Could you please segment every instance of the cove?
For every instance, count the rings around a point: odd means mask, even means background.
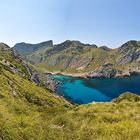
[[[82,104],[86,104],[94,101],[99,102],[103,102],[110,101],[115,98],[119,96],[121,93],[126,92],[126,91],[135,93],[139,95],[140,95],[140,76],[134,76],[122,78],[92,78],[88,79],[82,78],[77,78],[68,76],[60,75],[53,75],[54,78],[60,81],[62,81],[62,85],[61,83],[57,88],[56,92],[60,95],[61,95],[70,100],[76,103]]]

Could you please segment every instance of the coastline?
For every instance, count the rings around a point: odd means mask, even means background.
[[[58,74],[66,76],[69,76],[77,78],[118,78],[129,77],[133,75],[140,75],[140,71],[139,70],[137,71],[127,71],[123,72],[120,74],[121,73],[114,75],[116,76],[111,77],[103,76],[103,77],[99,75],[100,76],[89,75],[89,72],[83,73],[70,73],[57,71],[51,72],[52,71],[47,71],[44,73],[48,74],[57,75]]]
[[[87,73],[69,73],[57,71],[51,72],[52,71],[47,71],[44,73],[49,74],[55,75],[60,74],[65,76],[69,76],[77,78],[79,77],[80,78],[87,78],[86,74],[87,76]]]

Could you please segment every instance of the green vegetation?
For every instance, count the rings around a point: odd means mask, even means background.
[[[45,132],[42,129],[46,127],[41,125],[47,125],[51,122],[48,122],[46,116],[45,118],[41,115],[46,112],[51,113],[51,109],[53,112],[53,109],[60,110],[64,111],[71,107],[70,103],[69,103],[62,98],[50,92],[43,88],[38,86],[34,83],[25,79],[17,74],[12,73],[7,69],[1,65],[0,80],[0,117],[1,115],[0,122],[0,138],[5,140],[26,139],[43,139],[42,137],[47,135],[45,135],[41,134]]]
[[[111,102],[101,103],[93,103],[85,105],[73,105],[68,102],[61,97],[58,96],[44,88],[35,84],[20,74],[19,73],[15,74],[7,67],[1,64],[0,65],[0,139],[5,140],[139,140],[140,136],[140,96],[134,94],[128,93],[123,94],[118,98]],[[22,63],[15,64],[19,61],[12,57],[11,53],[7,52],[9,54],[4,58],[11,62],[13,62],[19,69],[23,67]]]
[[[63,99],[49,92],[41,87],[36,86],[35,84],[16,75],[12,74],[8,71],[4,70],[2,75],[0,75],[0,84],[1,82],[0,91],[0,135],[1,139],[8,140],[32,139],[39,140],[56,140],[73,140],[90,140],[94,139],[101,140],[110,140],[139,139],[140,135],[140,127],[139,129],[140,121],[140,97],[136,95],[132,94],[125,94],[117,99],[113,102],[107,103],[100,103],[84,105],[72,105]]]

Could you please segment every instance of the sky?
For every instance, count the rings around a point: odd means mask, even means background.
[[[55,45],[66,40],[79,40],[84,43],[97,44],[98,46],[105,45],[109,47],[114,48],[118,47],[122,44],[129,40],[140,40],[140,0],[0,0],[0,42],[3,42],[11,46],[19,42],[37,43],[49,40],[53,40]]]

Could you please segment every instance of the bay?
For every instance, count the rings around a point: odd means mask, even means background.
[[[53,77],[58,80],[63,82],[59,85],[57,89],[57,93],[72,101],[76,103],[83,104],[85,104],[93,102],[105,102],[110,101],[115,98],[119,96],[121,93],[126,92],[132,92],[137,94],[140,95],[140,76],[134,76],[122,78],[92,78],[88,79],[82,78],[77,78],[68,76],[60,75],[54,75]]]

